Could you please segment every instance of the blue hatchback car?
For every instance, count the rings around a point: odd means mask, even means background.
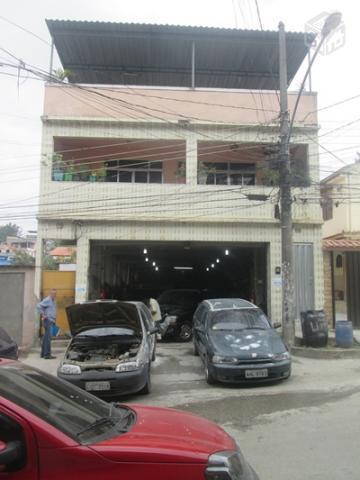
[[[279,334],[275,330],[279,325],[273,326],[262,310],[255,305],[245,300],[244,299],[214,299],[201,302],[194,314],[193,333],[193,347],[195,355],[200,355],[204,365],[206,379],[209,384],[213,384],[217,382],[232,383],[243,383],[282,380],[290,377],[291,371],[291,357]]]

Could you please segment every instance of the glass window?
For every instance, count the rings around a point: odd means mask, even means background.
[[[162,173],[160,172],[154,172],[150,171],[149,174],[149,183],[162,183]]]
[[[119,182],[124,182],[131,183],[132,181],[132,172],[128,171],[119,171]]]
[[[225,185],[255,185],[255,181],[256,177],[255,172],[255,164],[242,164],[231,162],[226,163],[220,162],[211,163],[207,162],[204,166],[212,171],[207,175],[206,184]]]
[[[135,174],[135,183],[148,183],[148,172],[138,171],[136,171]]]
[[[0,395],[32,413],[80,443],[93,443],[119,435],[124,426],[122,420],[129,410],[125,407],[115,408],[111,405],[90,394],[75,387],[69,383],[60,381],[56,377],[44,373],[23,364],[3,366],[0,370]]]
[[[233,309],[229,310],[223,310],[215,312],[212,316],[210,323],[212,330],[233,330],[256,329],[267,329],[271,328],[266,316],[260,309]]]

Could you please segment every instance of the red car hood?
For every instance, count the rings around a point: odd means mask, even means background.
[[[206,463],[209,455],[217,451],[226,450],[233,450],[237,448],[236,444],[233,439],[214,423],[197,416],[172,409],[134,405],[130,405],[137,415],[136,423],[129,432],[89,447],[110,460],[122,462],[148,462],[195,463]]]

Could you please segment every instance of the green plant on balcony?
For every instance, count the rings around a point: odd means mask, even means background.
[[[186,165],[184,161],[180,161],[179,163],[178,161],[178,167],[176,171],[175,172],[175,176],[176,180],[185,180],[186,176]]]
[[[211,167],[205,163],[199,160],[198,165],[197,176],[198,180],[198,184],[206,184],[207,180],[209,174],[213,173],[217,172],[216,171],[215,167]]]
[[[65,164],[62,158],[61,154],[54,153],[52,156],[52,176],[53,180],[58,181],[63,181],[64,179]]]
[[[64,176],[64,181],[72,181],[75,171],[74,163],[71,161],[66,163],[65,171]]]
[[[311,183],[310,177],[307,171],[297,170],[292,167],[291,176],[291,187],[309,187]],[[280,186],[280,174],[279,170],[276,170],[271,168],[265,167],[262,170],[263,185],[268,186]]]
[[[105,168],[103,167],[101,167],[91,172],[90,181],[95,182],[93,181],[100,182],[104,182],[107,172]]]

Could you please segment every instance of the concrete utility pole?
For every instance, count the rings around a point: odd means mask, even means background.
[[[285,28],[282,22],[279,23],[279,77],[280,99],[280,204],[281,211],[280,218],[281,223],[282,283],[283,306],[282,317],[283,335],[284,341],[288,347],[293,346],[295,339],[295,311],[293,257],[292,226],[291,165],[290,152],[290,140],[297,110],[302,93],[304,89],[305,83],[311,71],[312,66],[325,40],[341,23],[341,13],[337,12],[332,12],[325,20],[321,33],[321,37],[315,52],[310,61],[297,96],[290,120],[289,119],[287,87],[287,68]]]
[[[292,254],[292,210],[291,183],[291,167],[289,147],[289,137],[290,129],[288,105],[287,82],[286,38],[284,25],[281,21],[279,24],[279,71],[280,93],[280,202],[281,214],[280,218],[281,226],[281,250],[282,258],[281,262],[282,274],[282,290],[283,300],[282,321],[284,341],[288,347],[292,347],[295,336],[294,311],[294,282]]]

